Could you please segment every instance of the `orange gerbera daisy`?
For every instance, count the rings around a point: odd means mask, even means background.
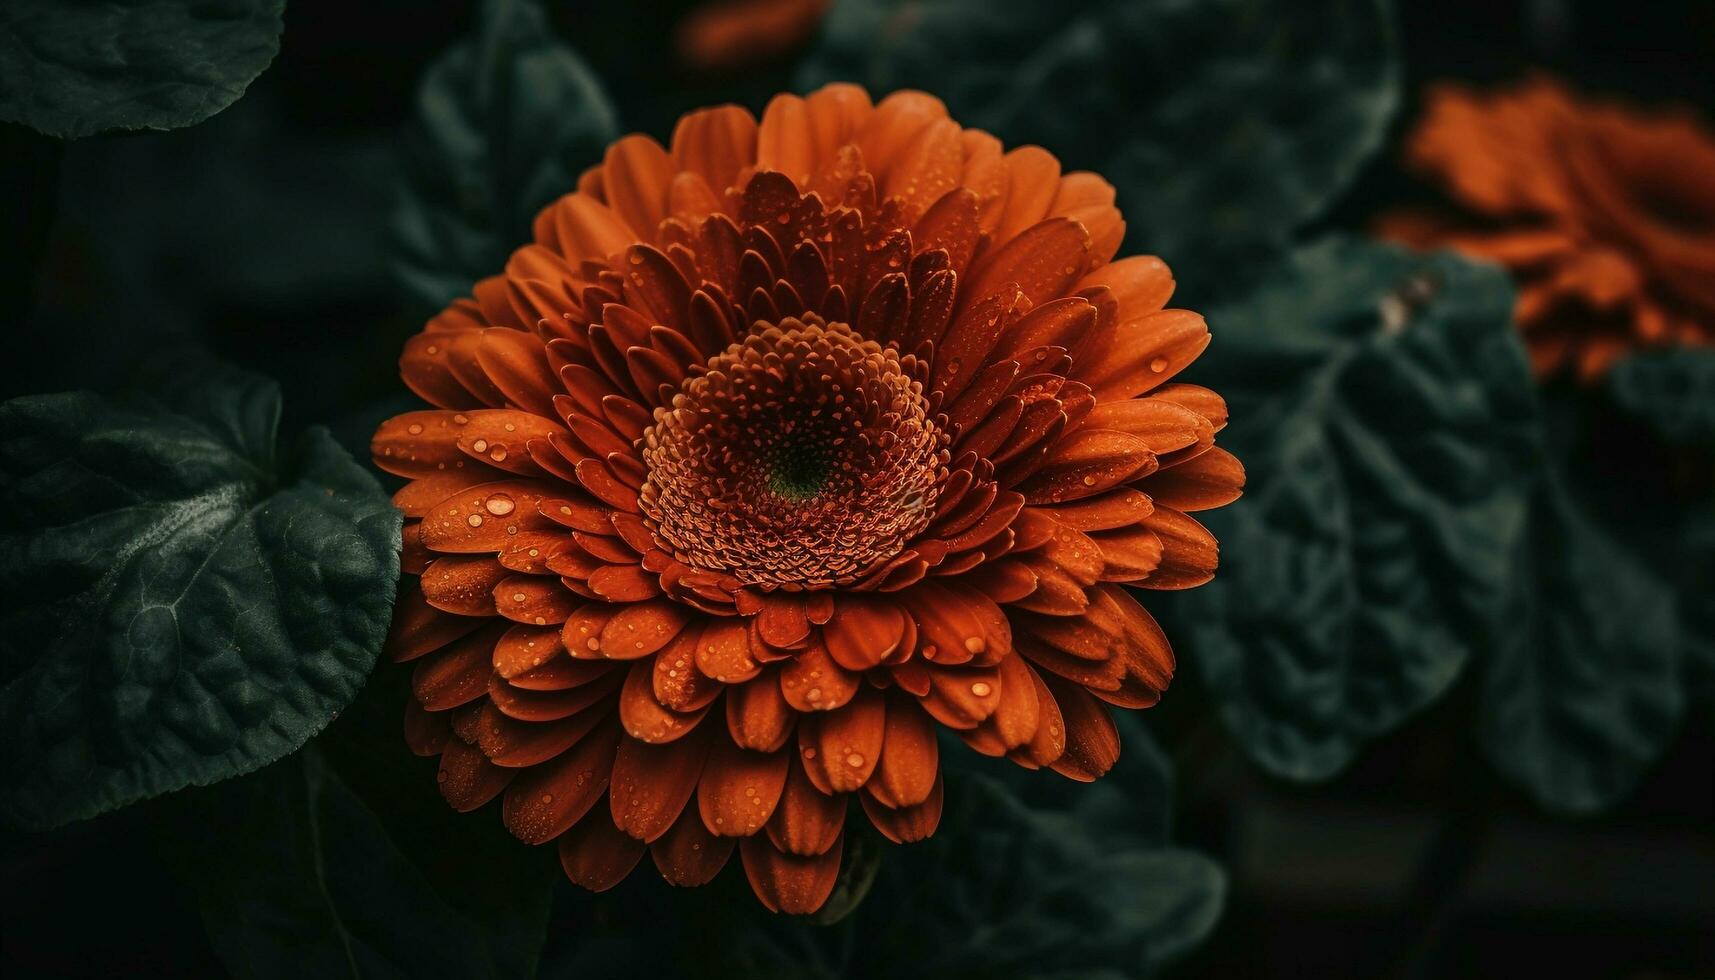
[[[648,851],[667,880],[685,886],[710,880],[737,846],[754,891],[770,909],[807,913],[824,903],[836,878],[849,799],[892,841],[927,838],[942,812],[937,724],[980,752],[1087,781],[1108,770],[1120,749],[1106,706],[1148,707],[1169,683],[1174,659],[1160,627],[1124,586],[1181,590],[1211,578],[1217,542],[1188,514],[1238,497],[1244,471],[1213,439],[1226,420],[1223,399],[1202,387],[1167,383],[1208,345],[1202,316],[1164,308],[1174,280],[1153,256],[1111,261],[1124,233],[1111,186],[1032,146],[1006,152],[992,135],[959,128],[932,96],[900,91],[876,105],[853,85],[774,99],[760,121],[732,105],[684,116],[667,149],[642,134],[625,137],[535,222],[535,239],[405,346],[403,379],[436,409],[404,414],[381,425],[372,448],[379,466],[411,480],[394,498],[405,514],[406,569],[421,579],[403,590],[389,649],[396,660],[418,660],[406,734],[416,752],[440,755],[443,795],[463,811],[502,795],[504,824],[530,844],[557,840],[566,874],[593,890],[615,885]]]
[[[830,5],[830,0],[711,0],[690,12],[679,25],[674,39],[681,58],[691,67],[704,70],[727,70],[774,59],[806,43],[820,25]]]
[[[1508,266],[1518,283],[1517,317],[1539,374],[1570,366],[1586,379],[1596,377],[1631,348],[1679,343],[1709,343],[1715,334],[1715,138],[1688,115],[1647,116],[1611,105],[1579,100],[1554,80],[1535,78],[1515,88],[1486,95],[1452,83],[1429,92],[1425,117],[1407,144],[1408,162],[1438,181],[1470,212],[1464,216],[1418,212],[1397,213],[1383,219],[1380,233],[1419,246],[1447,246]]]

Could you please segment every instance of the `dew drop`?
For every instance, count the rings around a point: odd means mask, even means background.
[[[473,450],[479,453],[487,451],[488,446],[487,440],[482,439],[476,439],[472,445]]]
[[[412,423],[408,428],[408,432],[413,435],[419,434],[424,430],[421,424]]]
[[[964,645],[967,651],[973,654],[982,653],[986,648],[986,644],[983,638],[974,636],[968,638],[964,641]]]
[[[483,517],[479,514],[470,514],[467,519],[467,523],[472,527],[479,527],[483,522]]]
[[[865,759],[861,754],[854,752],[847,755],[846,760],[847,765],[853,768],[861,768],[864,764]]]
[[[1156,357],[1151,361],[1149,366],[1151,371],[1155,373],[1160,373],[1164,371],[1168,363],[1167,359],[1163,357]]]
[[[991,685],[985,682],[978,681],[972,684],[970,689],[972,694],[978,697],[987,697],[992,691]]]
[[[491,515],[502,516],[512,513],[515,508],[515,503],[511,497],[502,493],[498,493],[489,497],[483,506]]]

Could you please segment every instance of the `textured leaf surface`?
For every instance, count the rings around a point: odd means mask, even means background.
[[[820,41],[799,77],[804,87],[830,80],[858,80],[878,95],[903,86],[923,89],[942,97],[959,123],[988,130],[1012,144],[1037,142],[1059,156],[1069,169],[1092,169],[1115,184],[1131,250],[1162,255],[1200,301],[1207,283],[1226,284],[1246,267],[1233,261],[1277,249],[1294,230],[1320,213],[1378,145],[1397,102],[1397,66],[1389,7],[1378,0],[1077,0],[1061,3],[1012,0],[846,0],[833,6]]]
[[[376,679],[338,722],[301,752],[258,773],[185,797],[183,806],[201,816],[184,824],[205,828],[187,836],[179,826],[169,828],[168,851],[196,889],[213,946],[234,977],[264,980],[304,977],[525,977],[533,975],[546,924],[552,882],[559,872],[550,850],[526,848],[510,837],[497,821],[454,813],[435,792],[434,762],[407,754],[399,738],[405,671]]]
[[[1682,347],[1638,354],[1619,363],[1609,374],[1608,391],[1622,410],[1652,426],[1667,441],[1672,444],[1715,448],[1715,348]]]
[[[158,398],[109,399],[85,393],[20,398],[0,406],[0,588],[6,600],[0,631],[5,686],[0,695],[0,740],[7,746],[2,804],[7,818],[24,825],[47,826],[100,813],[140,799],[254,770],[298,748],[353,698],[370,670],[387,628],[397,570],[399,518],[376,482],[320,429],[308,431],[289,451],[276,446],[279,394],[271,382],[209,363],[186,362]]]
[[[1223,550],[1222,569],[1212,584],[1165,597],[1179,651],[1193,658],[1250,755],[1276,774],[1301,779],[1325,778],[1345,764],[1365,740],[1393,727],[1446,690],[1473,652],[1496,644],[1541,451],[1535,405],[1521,347],[1511,326],[1511,292],[1500,271],[1445,255],[1417,256],[1386,246],[1336,238],[1301,249],[1250,297],[1207,312],[1215,342],[1195,378],[1227,396],[1233,422],[1220,438],[1245,461],[1249,476],[1245,500],[1207,516]]]
[[[1164,837],[1169,808],[1166,762],[1138,726],[1127,726],[1119,768],[1094,785],[1070,784],[1043,773],[1010,773],[947,745],[946,811],[934,838],[904,847],[883,844],[882,866],[867,899],[834,925],[768,915],[755,907],[731,869],[711,888],[670,893],[657,883],[638,879],[592,901],[594,921],[629,925],[612,931],[590,930],[575,949],[544,964],[544,975],[799,978],[1096,978],[1144,976],[1208,936],[1224,902],[1225,878],[1217,865],[1200,854],[1170,846]],[[858,815],[846,824],[849,842]]]
[[[75,138],[111,130],[172,129],[196,124],[232,104],[275,57],[279,47],[284,0],[9,0],[0,6],[0,120],[22,123],[54,137]]]
[[[477,279],[500,272],[512,250],[530,240],[532,221],[541,208],[574,189],[580,171],[600,161],[605,145],[617,136],[616,115],[599,81],[573,49],[557,38],[536,0],[486,0],[478,34],[448,51],[431,66],[419,89],[416,131],[407,152],[412,184],[395,211],[395,230],[400,246],[398,276],[413,299],[435,308],[467,294]]]
[[[1494,763],[1547,808],[1589,813],[1614,804],[1633,788],[1675,735],[1684,709],[1679,621],[1671,589],[1579,512],[1555,481],[1544,481],[1532,505],[1528,538],[1523,542],[1516,585],[1508,591],[1507,624],[1486,666],[1480,733],[1485,750]]]

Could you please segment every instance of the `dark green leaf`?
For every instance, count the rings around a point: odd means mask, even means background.
[[[1222,704],[1223,716],[1251,755],[1276,774],[1302,779],[1325,778],[1345,764],[1365,740],[1391,728],[1444,692],[1473,652],[1496,643],[1531,484],[1541,465],[1537,411],[1522,349],[1511,324],[1512,293],[1501,271],[1444,254],[1420,257],[1391,247],[1338,238],[1301,249],[1247,299],[1207,311],[1214,341],[1195,378],[1228,398],[1232,422],[1219,438],[1247,464],[1247,496],[1234,505],[1203,515],[1222,545],[1223,566],[1212,584],[1162,598],[1180,648],[1189,654]]]
[[[806,86],[832,80],[861,81],[878,96],[896,88],[917,87],[942,97],[960,124],[988,129],[1010,144],[1039,143],[1074,168],[1094,170],[1115,184],[1129,226],[1128,247],[1164,256],[1200,301],[1210,283],[1220,284],[1245,268],[1238,260],[1276,249],[1299,227],[1320,213],[1379,144],[1397,101],[1397,68],[1389,6],[1379,0],[1083,0],[1049,4],[1031,0],[847,0],[836,4],[800,78]]]
[[[0,120],[22,123],[54,137],[75,138],[110,130],[175,129],[199,123],[235,102],[278,53],[284,0],[125,0],[116,3],[85,0],[9,0],[0,6]]]
[[[430,67],[418,95],[418,127],[408,151],[413,186],[396,209],[395,226],[401,252],[396,269],[411,297],[435,308],[467,294],[478,279],[501,272],[511,251],[530,240],[532,220],[543,207],[574,189],[581,170],[600,161],[603,148],[618,134],[615,113],[599,82],[575,51],[556,38],[540,6],[533,0],[486,0],[478,36],[451,49]]]
[[[1673,593],[1658,578],[1583,515],[1555,481],[1544,480],[1534,500],[1515,587],[1508,590],[1507,620],[1514,627],[1502,634],[1487,665],[1480,732],[1485,749],[1494,763],[1548,808],[1588,813],[1613,804],[1630,791],[1675,735],[1684,708],[1678,622]]]
[[[1618,363],[1609,375],[1608,390],[1622,410],[1651,426],[1670,444],[1715,448],[1715,348],[1681,347],[1638,354]]]
[[[320,429],[309,430],[288,452],[276,446],[279,394],[271,382],[208,362],[181,362],[159,396],[112,399],[80,393],[19,398],[0,407],[0,591],[7,603],[0,624],[5,686],[0,696],[0,738],[7,747],[2,807],[10,821],[39,827],[87,817],[140,799],[254,770],[297,749],[355,696],[373,663],[387,629],[396,576],[400,519],[375,481]]]
[[[212,945],[233,976],[241,978],[355,977],[520,977],[530,975],[544,923],[540,914],[515,924],[534,933],[515,948],[500,946],[486,927],[451,901],[399,847],[390,831],[333,766],[317,742],[301,752],[250,776],[190,795],[183,802],[181,818],[163,830],[169,854],[198,893]],[[546,911],[546,877],[537,886],[538,911]],[[552,857],[513,842],[513,848],[539,859]],[[502,910],[515,912],[524,896],[518,894]],[[441,842],[449,849],[463,844],[457,834]]]

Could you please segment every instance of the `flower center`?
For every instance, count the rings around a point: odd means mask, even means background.
[[[920,361],[856,335],[849,327],[809,316],[756,327],[745,339],[709,361],[702,373],[688,379],[644,435],[645,481],[639,501],[657,540],[685,564],[732,575],[747,585],[823,588],[853,584],[899,554],[929,522],[947,463],[946,437],[931,420]]]

